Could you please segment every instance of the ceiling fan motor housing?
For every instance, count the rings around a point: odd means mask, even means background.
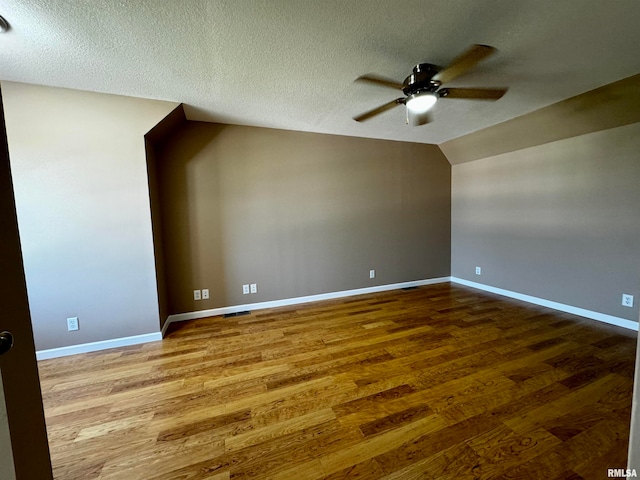
[[[422,63],[417,65],[413,69],[413,73],[406,78],[403,82],[405,86],[402,90],[406,96],[427,91],[435,93],[442,83],[432,79],[433,77],[440,69],[435,65],[427,63]]]

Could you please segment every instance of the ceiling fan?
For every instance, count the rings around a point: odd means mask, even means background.
[[[476,100],[499,100],[506,92],[507,88],[440,88],[442,84],[452,80],[472,69],[475,65],[495,52],[496,48],[486,45],[474,45],[442,69],[435,65],[427,63],[422,63],[415,66],[412,73],[402,83],[371,74],[358,77],[355,81],[370,83],[395,89],[402,90],[405,96],[395,99],[376,108],[354,117],[356,121],[361,122],[401,104],[406,106],[408,124],[410,120],[413,125],[422,125],[428,123],[432,120],[429,111],[439,98],[452,98]]]

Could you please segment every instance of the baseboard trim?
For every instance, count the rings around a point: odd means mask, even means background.
[[[279,300],[238,305],[172,315],[169,316],[163,327],[161,332],[152,333],[43,350],[37,351],[36,356],[37,360],[42,360],[139,344],[162,340],[168,328],[171,323],[233,313],[301,304],[393,290],[449,282],[456,283],[492,293],[588,318],[636,331],[639,331],[639,323],[633,321],[552,301],[475,282],[451,276],[376,286]]]
[[[544,299],[507,290],[478,283],[455,277],[451,277],[451,282],[464,285],[511,298],[569,313],[610,324],[636,331],[639,331],[639,323],[633,321],[605,314]]]
[[[37,351],[36,356],[37,360],[43,360],[72,355],[97,351],[113,348],[132,345],[145,343],[162,340],[162,335],[160,332],[152,333],[126,337],[75,345],[44,350]]]
[[[233,313],[280,307],[340,298],[358,295],[374,293],[404,288],[435,284],[449,282],[451,277],[439,277],[437,278],[391,284],[328,293],[263,302],[224,307],[178,314],[170,315],[162,328],[162,336],[164,337],[169,326],[172,323]]]

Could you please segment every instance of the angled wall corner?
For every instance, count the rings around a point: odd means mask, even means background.
[[[165,268],[165,255],[160,198],[160,194],[158,182],[158,170],[156,148],[164,139],[173,135],[175,131],[181,128],[186,121],[183,104],[180,104],[164,118],[145,135],[145,151],[147,163],[147,171],[150,201],[154,254],[160,325],[161,330],[169,316],[168,291]]]

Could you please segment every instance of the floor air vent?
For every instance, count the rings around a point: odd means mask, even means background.
[[[243,312],[238,312],[225,314],[224,313],[223,318],[227,318],[239,316],[247,315],[251,313],[250,311],[241,311]]]

